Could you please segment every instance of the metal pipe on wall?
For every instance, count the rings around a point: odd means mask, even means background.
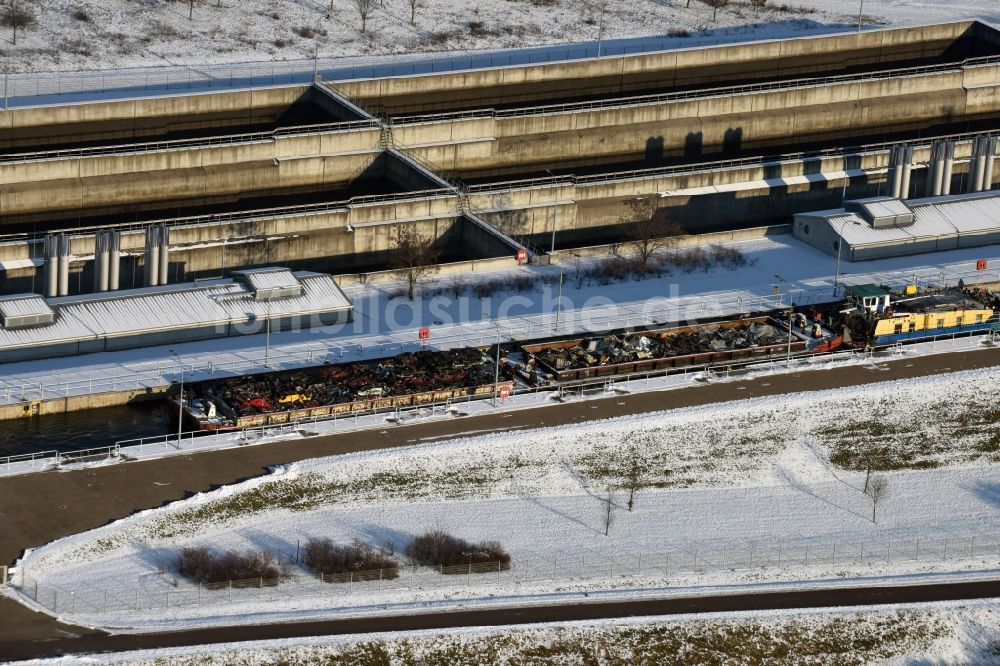
[[[68,295],[69,285],[69,244],[65,234],[60,233],[58,236],[59,254],[58,263],[59,270],[58,287],[58,296],[64,296]]]
[[[59,248],[57,236],[54,234],[48,234],[45,239],[44,245],[45,259],[44,284],[44,295],[49,298],[57,297],[59,266]]]
[[[931,159],[928,166],[929,170],[927,184],[927,196],[939,196],[941,193],[941,188],[943,172],[943,142],[937,141],[932,143],[931,154]]]
[[[900,146],[893,146],[890,155],[889,190],[888,195],[894,198],[899,198],[902,184],[902,152]]]
[[[94,282],[94,292],[108,292],[109,280],[110,240],[110,232],[102,230],[95,233]]]
[[[946,143],[944,159],[944,169],[943,173],[941,195],[950,195],[951,191],[951,183],[953,174],[955,143],[950,141]]]
[[[993,136],[986,139],[984,152],[985,160],[982,187],[982,191],[988,191],[992,189],[993,185],[993,173],[996,156],[998,137]]]
[[[108,289],[113,291],[119,289],[120,275],[120,231],[110,232],[109,252]]]
[[[159,278],[159,227],[154,225],[147,228],[144,271],[145,275],[145,286],[157,286]]]
[[[906,146],[903,152],[903,168],[901,185],[899,198],[904,200],[909,198],[911,183],[911,177],[913,158],[913,148],[910,146]]]
[[[160,243],[159,251],[158,280],[159,285],[164,285],[168,284],[170,251],[169,244],[169,227],[162,225],[160,229],[159,239]]]

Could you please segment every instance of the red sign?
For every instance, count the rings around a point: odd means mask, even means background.
[[[420,340],[425,340],[429,339],[430,335],[430,328],[425,326],[426,327],[420,327],[418,333]]]
[[[987,260],[983,259],[981,259],[977,261],[976,267],[978,271],[985,271],[987,268]]]
[[[510,395],[511,387],[506,385],[499,387],[499,395],[501,399],[507,399]]]
[[[519,249],[517,253],[517,261],[519,265],[523,265],[528,263],[528,255],[527,250],[523,249]]]

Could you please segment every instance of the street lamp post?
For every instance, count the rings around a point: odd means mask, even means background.
[[[560,272],[558,294],[556,304],[555,333],[558,333],[560,324],[560,318],[562,306],[561,300],[563,291],[564,273],[562,266],[560,266]]]
[[[862,22],[863,8],[864,0],[860,0],[858,20],[858,32],[860,33],[862,30]]]
[[[840,267],[842,246],[844,241],[844,231],[848,223],[859,224],[858,222],[847,218],[840,227],[839,237],[837,240],[837,255],[834,286],[834,291],[833,295],[836,296],[839,288]]]
[[[265,367],[270,367],[269,360],[269,345],[271,325],[271,301],[268,299],[267,306],[266,324],[265,347],[265,358],[264,363]]]
[[[494,379],[493,406],[498,407],[498,391],[499,379],[500,357],[501,333],[499,324],[491,314],[484,312],[483,314],[488,317],[495,327],[497,335],[496,340],[495,374]]]
[[[788,333],[786,357],[786,368],[790,368],[790,362],[792,342],[792,317],[795,309],[789,309],[786,314],[788,319]]]
[[[175,357],[180,365],[181,370],[180,381],[180,390],[178,398],[178,428],[176,448],[180,451],[182,439],[183,416],[184,394],[184,388],[185,370],[183,362],[175,350],[171,349],[168,352]]]
[[[554,254],[555,250],[556,240],[557,218],[558,206],[558,199],[553,207],[552,220],[551,245],[550,248],[550,256]],[[552,179],[556,178],[555,174],[549,169],[544,169]]]

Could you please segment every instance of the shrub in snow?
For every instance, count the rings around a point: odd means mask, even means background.
[[[280,569],[275,565],[273,555],[267,551],[249,551],[242,553],[227,551],[221,554],[216,553],[205,547],[187,547],[182,549],[177,561],[179,573],[191,581],[208,585],[217,585],[233,583],[241,583],[267,585],[276,585],[280,578],[287,576],[287,571]]]
[[[398,563],[383,552],[375,550],[372,546],[359,540],[355,540],[349,545],[336,545],[329,539],[310,539],[305,546],[302,562],[326,582],[346,582],[362,580],[370,580],[393,579],[398,577]]]
[[[460,574],[469,572],[505,570],[510,568],[510,556],[497,541],[486,541],[475,544],[471,543],[440,530],[432,530],[414,539],[407,547],[405,553],[412,560],[419,564],[438,567],[443,574]]]

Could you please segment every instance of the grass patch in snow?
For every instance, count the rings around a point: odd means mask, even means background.
[[[837,466],[854,471],[866,470],[870,458],[872,470],[930,469],[946,464],[967,464],[981,461],[1000,462],[1000,405],[986,402],[981,399],[963,400],[957,396],[953,402],[920,404],[921,415],[916,420],[912,410],[900,410],[898,401],[885,399],[872,403],[864,413],[815,429],[815,434],[830,449],[830,461]]]
[[[480,630],[455,634],[432,634],[355,642],[344,638],[338,644],[264,648],[250,645],[201,655],[191,654],[186,659],[173,655],[150,662],[156,664],[282,664],[290,666],[330,663],[358,666],[376,664],[447,666],[454,664],[581,664],[628,665],[775,664],[779,663],[856,665],[878,663],[891,659],[933,657],[937,640],[962,639],[961,613],[936,614],[924,611],[850,611],[794,616],[755,616],[733,619],[644,620],[592,625],[581,624]],[[981,647],[967,657],[985,656]]]

